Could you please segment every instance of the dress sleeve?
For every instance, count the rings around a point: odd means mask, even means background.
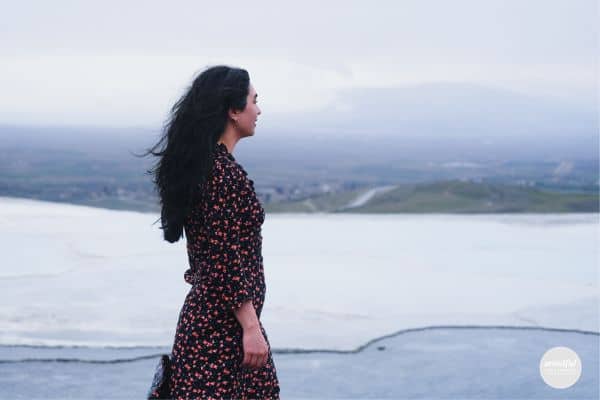
[[[213,176],[211,186],[213,190],[209,205],[208,214],[206,219],[208,235],[208,249],[212,261],[210,271],[215,292],[223,306],[229,311],[233,311],[240,307],[245,301],[253,299],[250,277],[250,273],[242,255],[242,250],[240,243],[243,222],[241,197],[237,180],[228,168],[221,166]]]

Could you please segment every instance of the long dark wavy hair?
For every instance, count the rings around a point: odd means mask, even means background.
[[[223,65],[219,65],[207,68],[198,75],[180,99],[174,104],[162,129],[162,135],[159,141],[141,156],[153,155],[159,159],[147,173],[153,175],[153,182],[160,198],[161,210],[161,224],[164,240],[173,243],[179,240],[183,235],[185,219],[189,212],[194,196],[207,180],[212,167],[215,147],[226,127],[229,109],[245,110],[250,82],[249,74],[246,70]]]

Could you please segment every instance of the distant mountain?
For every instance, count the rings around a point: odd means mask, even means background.
[[[326,109],[314,112],[264,117],[268,128],[269,120],[282,125],[276,127],[299,132],[328,132],[341,138],[351,135],[365,135],[374,136],[378,134],[401,137],[420,136],[455,138],[491,139],[498,137],[518,139],[527,136],[542,134],[546,137],[569,136],[573,134],[590,134],[598,124],[596,99],[589,99],[586,107],[579,106],[556,99],[529,95],[500,88],[471,83],[440,82],[398,87],[376,88],[356,88],[340,89],[334,102]]]
[[[254,136],[241,141],[236,151],[240,159],[258,163],[268,157],[282,160],[330,160],[337,163],[346,160],[362,161],[375,159],[387,162],[410,159],[414,160],[467,162],[508,160],[530,161],[597,160],[599,145],[598,97],[588,98],[572,103],[553,98],[528,95],[500,88],[470,83],[440,82],[389,88],[358,88],[340,89],[335,100],[328,108],[319,111],[271,114],[263,110]],[[90,126],[17,126],[0,124],[0,147],[21,146],[75,150],[121,158],[130,156],[128,150],[138,152],[157,142],[161,126],[106,128]]]
[[[355,88],[340,90],[334,103],[327,109],[310,113],[263,116],[264,135],[273,140],[280,140],[288,137],[312,139],[317,143],[325,142],[332,150],[351,146],[362,151],[372,148],[394,150],[401,156],[417,151],[419,158],[428,153],[438,159],[442,154],[461,157],[528,159],[553,158],[598,158],[598,128],[597,98],[583,99],[575,104],[554,98],[533,96],[499,88],[470,83],[447,83],[443,82],[393,88]],[[357,139],[363,142],[357,146]]]

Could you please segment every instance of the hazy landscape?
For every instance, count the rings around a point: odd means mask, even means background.
[[[549,98],[534,97],[482,85],[440,83],[397,89],[339,91],[339,108],[325,112],[266,115],[262,117],[254,136],[238,142],[234,155],[250,174],[266,212],[447,212],[456,213],[505,212],[598,212],[599,172],[598,151],[598,117],[593,107],[594,98],[582,98],[579,105]],[[158,127],[107,128],[88,126],[24,126],[0,124],[0,195],[140,211],[159,211],[158,201],[147,172],[155,159],[134,157],[155,143],[160,132]]]

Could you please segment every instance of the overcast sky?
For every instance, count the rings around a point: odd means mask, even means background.
[[[330,107],[336,88],[392,87],[438,81],[483,83],[527,93],[556,96],[574,101],[596,96],[598,77],[598,3],[594,0],[525,0],[305,1],[210,1],[54,1],[17,1],[3,4],[0,20],[0,123],[123,126],[150,126],[162,123],[170,107],[199,71],[210,65],[223,64],[243,67],[250,72],[263,113],[302,112]]]

